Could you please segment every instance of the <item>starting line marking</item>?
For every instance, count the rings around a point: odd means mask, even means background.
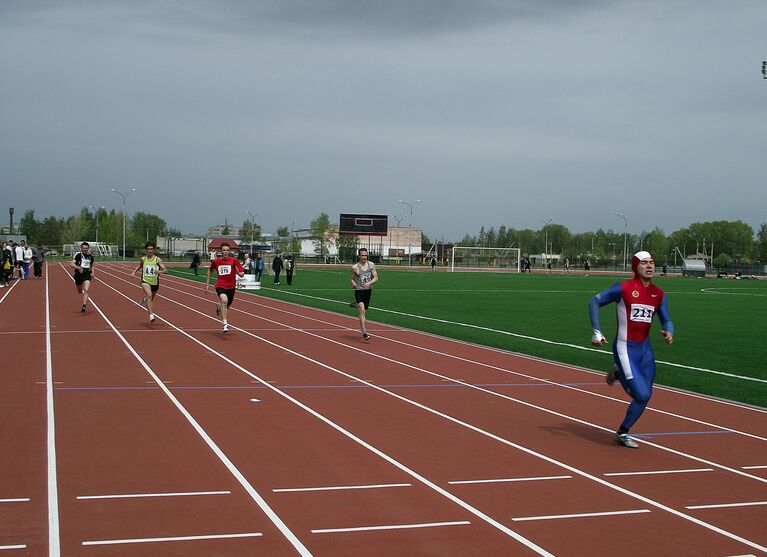
[[[398,484],[386,484],[364,485],[342,486],[317,487],[299,488],[287,488],[273,489],[272,491],[276,493],[285,492],[302,492],[321,491],[344,490],[367,489],[402,487],[412,487],[412,484],[408,483],[400,483]]]
[[[535,481],[544,480],[567,479],[571,479],[572,475],[562,475],[558,476],[529,477],[515,478],[507,478],[491,479],[475,480],[453,481],[449,481],[448,484],[453,485],[472,484],[489,483],[512,482]]]
[[[26,549],[26,544],[20,544],[18,545],[12,545],[0,546],[0,550]]]
[[[753,502],[734,503],[726,504],[713,504],[709,505],[689,506],[684,508],[691,509],[699,509],[722,508],[751,506],[767,505],[767,501],[757,501]]]
[[[605,473],[604,476],[621,476],[644,475],[672,474],[679,473],[709,472],[715,471],[711,468],[701,468],[699,469],[690,469],[668,470],[651,471],[637,472],[627,472]]]
[[[76,496],[77,501],[78,500],[118,499],[131,498],[165,497],[186,496],[213,495],[230,495],[232,491],[208,491],[206,492],[179,492],[157,493],[129,494],[104,495],[86,496]]]
[[[173,541],[191,541],[198,540],[223,539],[253,537],[259,537],[264,535],[259,532],[251,533],[229,534],[186,536],[170,537],[148,538],[125,539],[86,541],[82,542],[83,547],[84,546],[123,544],[140,543],[168,542]]]
[[[31,500],[28,498],[8,498],[6,499],[0,499],[0,503],[25,502],[29,502]]]
[[[468,521],[456,521],[454,522],[447,522],[427,523],[415,524],[393,525],[381,526],[359,527],[346,528],[328,529],[323,529],[311,530],[311,532],[316,534],[329,533],[339,533],[365,531],[374,531],[400,529],[426,528],[431,527],[453,526],[460,525],[467,525],[472,524]]]
[[[650,509],[640,509],[636,510],[615,511],[607,512],[583,513],[574,514],[554,515],[523,517],[512,518],[513,521],[522,521],[545,520],[571,518],[592,517],[630,514],[649,513]]]

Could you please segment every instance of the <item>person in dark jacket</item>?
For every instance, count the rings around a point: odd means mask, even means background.
[[[272,264],[272,270],[274,274],[274,284],[279,286],[280,282],[279,279],[280,273],[283,268],[283,261],[281,257],[280,253],[276,253],[273,259]]]
[[[288,286],[292,285],[292,281],[293,275],[295,268],[295,261],[293,256],[291,252],[288,252],[284,260],[284,266],[286,274],[287,282]]]

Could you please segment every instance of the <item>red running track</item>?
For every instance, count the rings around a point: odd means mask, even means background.
[[[67,270],[49,263],[45,280],[23,281],[0,293],[0,332],[6,348],[0,411],[3,457],[0,461],[0,555],[122,555],[139,556],[314,555],[318,556],[695,555],[767,555],[767,415],[766,411],[659,388],[636,430],[642,448],[633,451],[613,444],[610,432],[626,410],[625,394],[604,384],[601,374],[393,327],[371,324],[372,341],[363,343],[353,317],[238,293],[230,315],[231,332],[225,336],[199,283],[164,276],[156,303],[157,323],[149,325],[131,266],[99,265],[88,312],[84,315]]]

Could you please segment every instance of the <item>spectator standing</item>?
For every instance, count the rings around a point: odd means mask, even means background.
[[[284,260],[284,266],[286,274],[287,283],[289,286],[292,285],[292,281],[293,275],[295,268],[295,263],[294,258],[291,252],[288,252]]]
[[[21,244],[14,244],[14,254],[15,268],[17,272],[19,280],[20,279],[24,278],[24,269],[23,265],[25,248],[26,246],[25,241],[21,240]]]
[[[195,251],[192,261],[190,265],[190,266],[194,271],[195,276],[198,276],[199,272],[200,262],[200,258],[199,251]]]
[[[37,248],[34,249],[32,258],[34,266],[34,278],[42,278],[42,267],[45,259],[44,250],[42,245],[38,244]]]
[[[251,274],[251,271],[253,267],[252,261],[250,253],[246,253],[244,258],[243,267],[246,274]]]
[[[590,268],[590,260],[588,259],[587,258],[584,265],[585,275],[587,277],[589,276]]]
[[[280,273],[283,268],[283,261],[280,253],[276,253],[273,259],[272,264],[272,270],[274,274],[274,284],[279,286],[280,282],[279,279]]]
[[[0,253],[0,287],[5,287],[10,277],[12,266],[12,253],[7,242],[2,242],[2,253]]]
[[[265,271],[265,266],[262,254],[258,252],[255,259],[253,263],[254,265],[254,273],[257,277],[256,280],[260,283]]]

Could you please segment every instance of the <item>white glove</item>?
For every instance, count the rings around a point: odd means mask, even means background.
[[[605,343],[607,343],[607,340],[603,334],[599,329],[593,329],[592,339],[591,341],[592,345],[596,346],[600,346]]]

